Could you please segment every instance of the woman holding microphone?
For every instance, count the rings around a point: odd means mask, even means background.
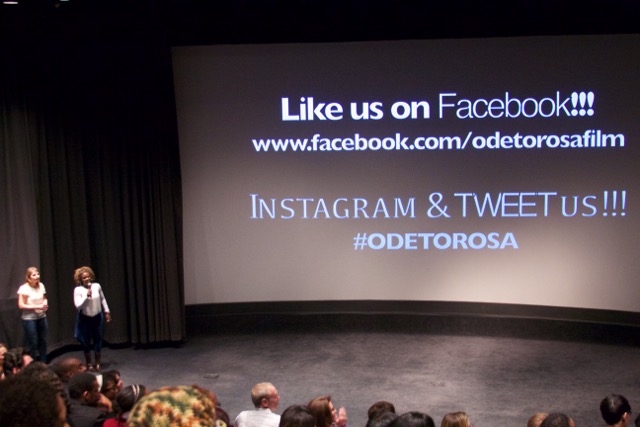
[[[74,275],[76,286],[74,293],[74,303],[78,311],[75,332],[75,336],[83,347],[88,371],[101,371],[101,358],[102,340],[105,320],[108,324],[111,320],[111,317],[109,308],[101,287],[99,283],[95,282],[95,275],[93,271],[90,267],[84,266],[75,270]],[[95,352],[95,365],[92,363],[91,350]]]

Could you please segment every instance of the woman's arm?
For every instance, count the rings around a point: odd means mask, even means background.
[[[18,300],[18,305],[19,309],[29,309],[27,310],[43,309],[47,306],[47,302],[46,297],[42,304],[32,304],[28,303],[28,296],[24,294],[20,294]]]
[[[101,285],[99,288],[99,293],[101,301],[101,304],[105,315],[105,319],[107,323],[111,322],[111,318],[110,311],[106,298],[102,290]]]
[[[83,308],[83,306],[87,304],[88,300],[87,296],[88,294],[82,286],[76,286],[75,290],[74,291],[74,304],[77,309],[79,309]]]

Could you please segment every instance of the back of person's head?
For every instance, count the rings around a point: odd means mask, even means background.
[[[378,401],[369,407],[367,415],[369,420],[375,418],[379,415],[386,412],[396,413],[395,408],[393,404],[387,401]]]
[[[223,427],[232,426],[229,414],[222,408],[218,405],[217,404],[215,408],[216,418],[216,423],[218,427]]]
[[[470,427],[471,425],[468,416],[465,412],[452,412],[454,413],[449,413],[444,416],[440,427]]]
[[[7,377],[16,374],[21,371],[24,365],[24,356],[26,352],[24,348],[17,347],[9,350],[4,354],[3,365],[2,369]]]
[[[574,427],[573,422],[570,417],[562,413],[550,413],[544,420],[541,424],[541,427]]]
[[[308,408],[302,405],[292,405],[285,409],[280,418],[279,427],[315,427],[315,417]]]
[[[539,412],[532,415],[529,419],[527,423],[527,427],[540,427],[541,424],[548,415],[548,413]]]
[[[255,407],[257,408],[262,406],[263,398],[268,400],[271,396],[272,392],[275,388],[272,383],[264,382],[254,385],[251,391],[251,399]]]
[[[69,380],[68,387],[69,396],[73,399],[81,399],[85,392],[92,392],[94,385],[97,381],[96,377],[92,374],[87,372],[83,372],[75,375]]]
[[[316,427],[328,427],[332,424],[333,420],[332,413],[329,403],[331,402],[331,397],[327,395],[318,397],[310,401],[307,406],[310,411],[314,416],[316,420]]]
[[[616,394],[612,394],[607,396],[601,401],[600,410],[602,417],[607,425],[614,425],[622,420],[626,413],[631,413],[631,408],[629,402],[624,396]]]
[[[22,376],[27,376],[41,380],[47,381],[55,387],[59,392],[63,393],[64,387],[62,383],[56,374],[51,370],[49,368],[47,364],[39,361],[31,362],[27,367],[23,368],[20,374]]]
[[[62,382],[56,374],[43,362],[38,361],[30,363],[30,364],[21,370],[20,376],[30,377],[48,382],[56,389],[63,400],[66,408],[69,409],[70,405],[68,394]]]
[[[56,388],[48,381],[28,375],[17,375],[0,382],[0,426],[61,427],[65,425],[66,413],[66,408]]]
[[[116,396],[116,402],[121,413],[129,412],[138,401],[147,394],[147,388],[143,385],[135,384],[123,388]]]
[[[398,418],[398,414],[394,412],[384,412],[379,414],[373,418],[367,421],[366,427],[388,427]]]
[[[391,423],[391,427],[435,427],[435,423],[431,416],[425,413],[417,411],[412,411],[403,414],[399,416]]]
[[[64,383],[68,382],[71,377],[78,373],[86,371],[86,367],[79,358],[72,357],[68,357],[61,359],[54,361],[56,362],[51,363],[50,368]]]
[[[216,403],[212,398],[212,394],[206,390],[196,386],[170,386],[161,388],[148,394],[136,403],[130,413],[127,422],[128,427],[172,427],[176,426],[183,427],[214,427],[216,423],[215,407]]]

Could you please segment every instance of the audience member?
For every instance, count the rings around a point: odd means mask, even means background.
[[[373,418],[367,421],[366,427],[388,427],[392,425],[395,420],[400,416],[394,412],[384,412]]]
[[[29,375],[15,375],[0,383],[0,426],[12,427],[16,426],[33,427],[69,427],[66,421],[67,411],[62,398],[56,388],[49,381],[36,378]]]
[[[30,364],[33,360],[29,353],[23,348],[19,347],[10,350],[4,353],[3,364],[3,371],[6,377],[12,376],[18,374],[22,369]]]
[[[75,374],[69,381],[68,386],[68,391],[71,401],[71,405],[69,417],[74,427],[92,427],[101,426],[106,418],[104,411],[98,408],[101,396],[97,379],[93,374],[86,372]]]
[[[75,374],[86,371],[86,367],[81,361],[81,360],[75,357],[68,357],[57,360],[50,365],[50,369],[59,377],[62,382],[66,384]]]
[[[449,413],[445,415],[441,423],[441,427],[471,427],[471,424],[469,420],[468,415],[464,412],[452,412],[454,413]]]
[[[129,427],[170,426],[191,427],[216,427],[215,407],[218,402],[213,393],[194,385],[195,386],[184,386],[164,387],[145,396],[136,403],[130,413],[127,423]]]
[[[572,419],[566,415],[562,413],[551,413],[545,418],[541,424],[541,427],[576,427]]]
[[[43,362],[33,362],[20,371],[20,376],[30,377],[50,383],[56,389],[63,400],[65,407],[65,413],[68,413],[70,409],[70,400],[66,388],[58,376]]]
[[[101,400],[110,411],[116,413],[120,412],[117,406],[117,402],[116,397],[123,387],[123,383],[120,376],[120,372],[116,370],[110,370],[103,373],[101,387],[100,391],[103,397]]]
[[[251,399],[255,408],[251,410],[242,411],[236,418],[234,424],[235,427],[278,427],[280,420],[280,415],[273,413],[278,407],[280,397],[276,388],[270,383],[266,382],[255,384],[251,391]]]
[[[395,413],[395,408],[393,404],[389,402],[385,401],[378,401],[369,407],[367,415],[369,420],[371,420],[379,415],[386,412],[390,412]]]
[[[141,399],[148,394],[146,387],[142,385],[135,384],[130,386],[125,387],[119,392],[115,398],[118,410],[116,417],[108,419],[104,422],[103,427],[126,427],[127,420],[130,412],[134,405]]]
[[[112,401],[116,400],[116,397],[123,387],[123,381],[122,383],[120,372],[117,370],[111,370],[103,372],[102,377],[101,393]]]
[[[217,403],[215,408],[216,416],[216,423],[217,427],[232,427],[232,424],[230,422],[230,418],[228,413],[221,407],[219,403]]]
[[[547,413],[540,412],[532,415],[529,419],[527,423],[527,427],[540,427],[540,426],[543,421],[548,415]]]
[[[308,408],[302,405],[292,405],[285,409],[280,419],[279,427],[315,427],[315,418],[311,412]]]
[[[605,397],[600,404],[600,411],[603,419],[606,423],[607,426],[626,427],[629,423],[631,416],[631,408],[629,402],[624,396],[616,394],[612,394]]]
[[[345,427],[347,423],[347,416],[346,409],[342,407],[337,412],[331,400],[331,397],[327,395],[318,397],[310,401],[307,406],[316,419],[316,427],[330,427],[332,426]]]
[[[391,427],[435,427],[434,420],[428,414],[417,411],[412,411],[407,413],[406,413],[399,416],[391,423]]]
[[[4,379],[4,370],[3,368],[4,354],[9,350],[6,344],[2,343],[0,343],[0,381]]]

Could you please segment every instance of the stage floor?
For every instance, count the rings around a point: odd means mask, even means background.
[[[153,389],[164,385],[197,384],[215,391],[223,407],[233,419],[240,411],[251,408],[250,389],[257,382],[273,382],[281,397],[278,414],[291,404],[305,404],[314,397],[329,394],[336,406],[346,406],[350,426],[365,427],[368,406],[381,399],[394,403],[397,412],[420,411],[430,414],[438,427],[446,412],[467,411],[475,427],[525,426],[529,416],[536,412],[562,412],[572,417],[578,427],[605,425],[599,414],[599,403],[606,394],[617,393],[628,397],[635,414],[640,410],[640,348],[635,346],[506,338],[395,333],[270,333],[266,334],[230,334],[192,337],[180,347],[149,349],[103,349],[103,369],[118,369],[126,386],[137,382]],[[57,357],[82,356],[82,352],[69,352]]]

